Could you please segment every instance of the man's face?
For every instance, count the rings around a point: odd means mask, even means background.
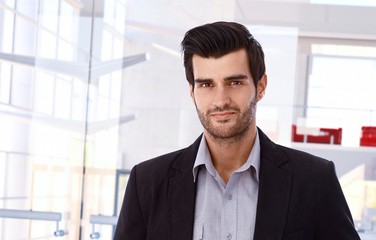
[[[192,60],[195,85],[194,83],[194,90],[191,85],[191,95],[195,103],[199,118],[205,130],[205,133],[218,140],[233,139],[240,138],[245,135],[250,127],[256,128],[255,119],[257,102],[262,98],[266,85],[266,75],[259,81],[258,90],[259,94],[257,94],[248,65],[247,52],[243,49],[216,58],[204,58],[194,54]]]

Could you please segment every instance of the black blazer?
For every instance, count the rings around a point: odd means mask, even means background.
[[[356,240],[360,239],[354,227],[352,218],[337,178],[333,163],[297,150],[290,149],[273,143],[262,131],[258,129],[261,148],[260,176],[254,240]],[[192,145],[187,148],[146,161],[137,165],[132,169],[115,233],[115,240],[192,240],[196,192],[196,185],[193,181],[192,170],[201,138],[200,136]]]

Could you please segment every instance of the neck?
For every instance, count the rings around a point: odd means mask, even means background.
[[[224,181],[226,183],[227,183],[232,173],[242,166],[246,162],[253,147],[255,140],[257,130],[255,126],[250,126],[245,133],[240,136],[234,137],[230,139],[221,139],[213,138],[212,136],[205,132],[205,137],[211,156],[213,164],[217,171]]]

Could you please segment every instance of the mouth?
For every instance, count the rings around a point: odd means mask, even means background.
[[[214,112],[208,115],[211,117],[217,120],[221,121],[226,120],[230,118],[235,115],[236,112],[232,111],[223,111],[219,112]]]

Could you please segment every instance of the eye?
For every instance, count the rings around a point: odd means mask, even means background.
[[[240,81],[232,81],[231,80],[230,85],[235,86],[240,85],[243,83]]]
[[[199,85],[202,87],[205,88],[211,87],[213,85],[210,83],[203,83]]]

